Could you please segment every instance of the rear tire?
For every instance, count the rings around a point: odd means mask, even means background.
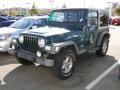
[[[69,78],[70,76],[71,78],[72,73],[73,75],[75,64],[75,59],[76,61],[75,55],[73,51],[68,49],[63,49],[65,50],[61,50],[61,52],[55,56],[54,61],[55,59],[54,64],[54,75],[60,79],[60,80],[64,80]]]
[[[99,56],[105,56],[107,52],[109,44],[109,39],[107,37],[103,37],[100,47],[96,52],[96,55]]]
[[[27,60],[19,57],[17,55],[16,57],[17,60],[20,64],[25,65],[30,65],[34,63],[32,62]]]

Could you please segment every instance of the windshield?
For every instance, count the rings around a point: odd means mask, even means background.
[[[85,10],[69,10],[61,11],[57,10],[59,11],[53,11],[49,16],[49,26],[56,27],[60,27],[71,28],[75,28],[80,29],[85,26],[83,25],[86,25],[86,17],[87,15]]]
[[[65,13],[63,12],[55,12],[51,13],[51,14],[49,18],[49,21],[52,21],[55,22],[53,21],[58,22],[64,22],[65,20]]]
[[[49,19],[50,22],[78,22],[79,23],[83,21],[85,16],[84,14],[86,14],[83,12],[86,12],[82,10],[80,11],[55,11],[50,14]]]
[[[10,26],[11,28],[24,29],[28,28],[34,21],[34,19],[27,18],[23,18],[14,23]]]

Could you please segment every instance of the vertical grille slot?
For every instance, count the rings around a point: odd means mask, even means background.
[[[22,47],[26,50],[33,51],[34,52],[38,50],[38,38],[33,36],[29,36],[25,35],[24,37],[24,41],[22,45]]]

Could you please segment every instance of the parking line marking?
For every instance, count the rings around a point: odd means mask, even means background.
[[[118,65],[119,65],[119,62],[117,62],[115,63],[105,71],[94,80],[87,86],[85,88],[86,90],[90,90],[98,83],[108,74]]]
[[[5,83],[4,79],[9,73],[21,65],[19,64],[10,64],[6,65],[0,66],[0,85],[2,85],[2,86],[6,84],[6,81]],[[10,67],[10,68],[9,69],[9,67]]]

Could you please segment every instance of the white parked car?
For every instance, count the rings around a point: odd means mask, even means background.
[[[0,52],[7,52],[9,47],[10,47],[11,43],[13,39],[13,38],[17,38],[21,32],[32,29],[42,27],[47,25],[47,22],[48,16],[27,16],[29,17],[25,17],[19,20],[8,27],[6,27],[0,28]]]

